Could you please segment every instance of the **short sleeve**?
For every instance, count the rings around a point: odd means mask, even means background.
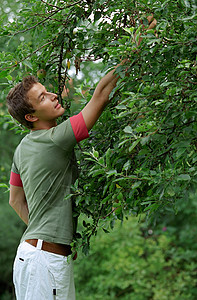
[[[11,171],[10,178],[10,182],[8,182],[12,185],[20,187],[23,187],[22,181],[20,177],[20,174],[15,173]]]
[[[23,187],[23,184],[19,173],[16,167],[14,162],[13,162],[11,170],[10,179],[9,183],[12,185],[20,187]]]
[[[87,128],[81,111],[80,113],[76,115],[71,117],[70,120],[73,131],[77,142],[79,142],[89,137],[88,129]]]

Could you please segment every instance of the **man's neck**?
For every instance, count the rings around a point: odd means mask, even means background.
[[[36,121],[34,124],[34,128],[33,126],[32,131],[43,130],[47,130],[53,127],[57,126],[57,124],[56,120],[52,120],[53,121],[42,122],[44,121],[40,122],[37,123]]]

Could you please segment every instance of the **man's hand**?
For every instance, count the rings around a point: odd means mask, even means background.
[[[111,71],[104,76],[100,81],[97,86],[91,99],[85,107],[83,108],[82,113],[85,122],[88,130],[90,130],[100,116],[109,101],[109,96],[112,91],[115,87],[118,79],[118,74],[114,74],[116,69],[120,64],[119,64]]]

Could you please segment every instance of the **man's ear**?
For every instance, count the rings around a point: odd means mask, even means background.
[[[25,117],[26,120],[32,122],[38,121],[38,117],[34,116],[36,115],[30,114],[26,114]]]

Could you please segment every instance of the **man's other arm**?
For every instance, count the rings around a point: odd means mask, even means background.
[[[26,225],[28,224],[28,216],[29,214],[28,207],[23,187],[15,186],[10,184],[10,194],[9,203]]]

